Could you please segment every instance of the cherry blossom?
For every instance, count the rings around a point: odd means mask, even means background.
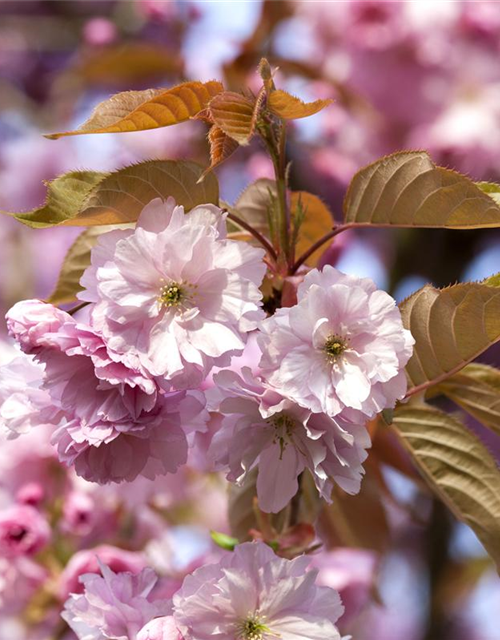
[[[260,364],[263,375],[272,386],[305,408],[354,421],[363,421],[363,416],[372,417],[404,397],[407,386],[404,367],[411,356],[414,340],[409,331],[403,328],[400,312],[393,298],[377,288],[371,280],[347,275],[328,265],[321,271],[314,269],[307,275],[298,290],[298,304],[293,307],[278,309],[274,315],[262,322],[259,344],[263,354]]]

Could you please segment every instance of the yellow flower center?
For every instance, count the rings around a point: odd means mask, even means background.
[[[264,640],[264,634],[276,635],[271,632],[268,626],[263,623],[263,618],[256,613],[248,616],[248,617],[240,622],[237,629],[237,638],[241,640]]]
[[[185,293],[181,285],[175,282],[172,282],[168,284],[163,286],[160,291],[159,301],[162,306],[170,307],[174,307],[180,305],[185,296]]]
[[[325,353],[329,362],[334,363],[343,353],[347,348],[347,341],[343,338],[337,335],[330,335],[327,339],[323,347],[323,350]]]

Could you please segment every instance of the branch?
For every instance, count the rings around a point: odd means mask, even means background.
[[[291,272],[292,276],[307,260],[312,254],[324,244],[342,232],[354,227],[357,226],[354,222],[350,224],[340,225],[325,235],[316,242],[305,252],[297,259],[292,267]]]
[[[264,247],[270,256],[275,260],[277,259],[277,254],[275,250],[267,239],[259,232],[253,227],[242,219],[228,211],[227,218],[233,221],[237,225],[249,232],[252,236],[258,240],[260,244]]]

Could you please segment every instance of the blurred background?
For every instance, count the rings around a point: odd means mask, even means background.
[[[291,187],[319,194],[340,220],[345,189],[357,169],[385,154],[402,149],[427,149],[436,163],[465,173],[475,180],[500,181],[500,3],[480,1],[295,1],[39,0],[0,0],[0,210],[25,211],[42,204],[46,191],[43,182],[72,169],[111,170],[138,160],[153,158],[186,158],[208,163],[205,127],[200,121],[143,133],[85,136],[48,142],[40,133],[67,130],[83,122],[96,104],[116,91],[173,85],[185,79],[222,79],[229,89],[260,86],[255,68],[263,55],[278,69],[275,83],[304,99],[333,98],[334,104],[314,117],[290,124]],[[372,585],[359,614],[346,630],[359,640],[499,640],[500,587],[496,573],[470,529],[459,525],[417,485],[413,471],[382,466],[383,480],[374,485],[375,499],[354,502],[355,515],[368,530],[363,539],[339,541],[363,549],[362,554],[345,560],[353,591]],[[345,272],[370,277],[400,300],[428,282],[441,287],[457,281],[482,279],[500,270],[499,231],[368,230],[345,233],[324,258]],[[29,230],[6,216],[0,216],[0,309],[3,314],[17,299],[48,296],[55,284],[61,261],[79,229]],[[233,203],[247,184],[261,177],[272,177],[272,166],[257,142],[240,149],[218,172],[224,200]],[[500,448],[479,425],[471,424],[494,452]],[[499,351],[490,350],[483,361],[499,364]],[[376,587],[365,576],[376,566]]]

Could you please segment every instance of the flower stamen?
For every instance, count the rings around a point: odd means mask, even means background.
[[[325,352],[328,361],[333,364],[344,352],[348,346],[347,340],[337,335],[330,335],[327,339],[323,347],[323,351]]]
[[[279,413],[266,422],[275,428],[274,443],[279,443],[280,447],[280,460],[282,459],[283,453],[286,447],[293,439],[293,431],[295,424],[294,420],[284,413]]]
[[[264,620],[257,612],[250,615],[238,624],[236,636],[239,640],[264,640],[265,635],[269,636],[280,637],[279,634],[272,633],[267,625],[264,624]]]
[[[162,304],[160,305],[169,307],[178,306],[182,301],[185,296],[182,286],[174,281],[163,286],[160,291],[159,302]]]

